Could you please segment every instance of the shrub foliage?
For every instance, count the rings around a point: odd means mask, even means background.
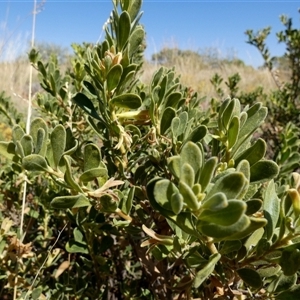
[[[14,110],[7,115],[12,126],[11,140],[0,142],[2,168],[0,172],[1,211],[0,254],[1,297],[12,297],[13,293],[20,299],[252,299],[299,299],[298,271],[300,267],[300,197],[299,193],[300,175],[295,171],[299,165],[298,124],[288,123],[278,140],[276,157],[266,157],[267,145],[264,139],[259,137],[261,125],[276,116],[272,105],[270,118],[266,104],[255,100],[263,91],[239,94],[237,85],[240,79],[237,73],[228,79],[231,97],[218,101],[214,99],[207,110],[201,109],[199,96],[189,88],[182,85],[174,69],[162,67],[155,72],[149,85],[143,84],[139,79],[142,70],[145,30],[140,24],[142,0],[114,1],[112,13],[105,29],[106,36],[102,43],[95,45],[73,45],[75,55],[70,70],[62,72],[57,59],[52,58],[47,62],[41,61],[38,52],[33,49],[29,55],[31,63],[37,69],[43,91],[36,98],[40,116],[32,120],[29,133],[25,131]],[[281,107],[288,96],[294,99],[291,109],[296,105],[297,82],[293,81],[290,85],[262,99],[277,99],[276,107]],[[21,186],[27,181],[24,236],[20,235]],[[299,40],[298,35],[292,43],[287,37],[294,32],[285,18],[288,30],[279,37],[293,48]],[[217,89],[222,78],[216,76],[211,80]],[[249,32],[250,39],[263,52],[254,36]],[[292,64],[292,72],[300,71]],[[224,96],[219,88],[219,96]]]

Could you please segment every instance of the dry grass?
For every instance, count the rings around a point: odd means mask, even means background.
[[[200,97],[205,97],[208,101],[213,97],[217,96],[213,86],[210,81],[214,74],[218,73],[224,80],[221,86],[225,92],[225,96],[229,92],[225,82],[229,76],[239,73],[241,77],[239,85],[239,89],[245,93],[253,91],[258,87],[262,86],[265,92],[276,89],[276,85],[269,71],[265,69],[256,69],[241,63],[235,63],[228,61],[219,59],[209,63],[202,61],[197,57],[193,55],[189,57],[176,56],[172,58],[172,63],[164,64],[167,67],[175,67],[176,74],[180,75],[182,83],[187,86],[198,92]],[[25,113],[28,104],[27,100],[28,90],[30,65],[24,53],[23,58],[6,59],[0,58],[0,91],[5,91],[7,95],[11,97],[12,101],[21,112]],[[141,79],[146,85],[150,82],[154,72],[163,64],[155,62],[145,61],[143,71]],[[33,84],[34,87],[38,87],[37,79],[35,78]],[[14,49],[19,48],[17,43]]]
[[[209,80],[217,73],[224,79],[221,86],[225,92],[225,94],[229,92],[228,88],[225,84],[225,82],[229,76],[239,73],[241,77],[241,81],[238,85],[240,90],[246,93],[253,91],[261,85],[266,93],[273,89],[276,89],[276,85],[270,73],[267,69],[257,69],[243,64],[233,63],[227,63],[221,60],[217,61],[213,65],[202,63],[195,57],[185,58],[187,57],[176,57],[174,64],[175,70],[178,75],[180,74],[182,83],[187,86],[198,92],[199,96],[202,97],[206,96],[208,100],[217,96],[213,86]],[[153,74],[162,64],[151,62],[146,62],[144,65],[144,72],[141,78],[145,83],[149,83]],[[168,64],[167,67],[171,67]]]
[[[12,101],[18,109],[22,112],[26,112],[27,104],[26,99],[28,95],[28,82],[30,66],[26,57],[26,53],[28,42],[27,36],[17,35],[7,33],[8,29],[4,26],[0,32],[1,37],[0,40],[0,91],[5,91],[5,94],[10,97]]]
[[[1,62],[0,65],[1,72],[0,73],[0,91],[5,91],[5,94],[11,98],[11,100],[21,113],[25,113],[27,106],[28,82],[30,66],[28,62],[22,59],[10,62]]]

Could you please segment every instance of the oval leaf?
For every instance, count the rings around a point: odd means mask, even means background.
[[[51,202],[51,206],[56,209],[68,209],[78,207],[85,207],[90,205],[90,202],[84,195],[80,194],[79,195],[69,196],[63,196],[55,197]]]
[[[224,226],[228,226],[233,224],[237,222],[241,218],[247,207],[245,202],[237,200],[229,200],[228,203],[227,207],[224,208],[216,211],[206,210],[202,211],[200,215],[199,216],[199,220],[210,222],[212,222],[216,224]]]
[[[250,179],[251,183],[260,183],[268,181],[274,178],[278,175],[279,169],[278,165],[274,162],[269,160],[264,160],[258,162],[250,167],[250,170],[251,174]]]
[[[136,109],[140,107],[142,103],[142,101],[140,97],[136,94],[132,94],[128,93],[129,94],[123,94],[115,97],[111,99],[110,104],[113,106],[131,109]]]
[[[172,211],[171,202],[170,203],[171,198],[174,193],[176,194],[180,192],[179,191],[177,187],[170,181],[166,179],[164,179],[157,182],[154,187],[154,197],[156,201],[159,205],[165,209]]]
[[[79,178],[80,181],[85,182],[93,181],[94,179],[98,177],[102,177],[107,176],[107,169],[105,168],[96,168],[92,169],[88,169],[90,170],[84,172]]]
[[[123,69],[121,65],[120,64],[116,64],[110,69],[106,79],[107,81],[107,88],[109,92],[110,92],[115,89],[118,85],[120,81],[122,75]]]
[[[228,226],[225,226],[214,224],[210,222],[199,221],[197,225],[197,229],[203,234],[214,238],[217,240],[225,240],[229,239],[232,235],[242,231],[247,228],[250,224],[250,220],[247,216],[243,215],[242,216],[236,223]]]
[[[87,96],[82,93],[77,93],[72,99],[73,101],[87,113],[91,116],[98,120],[102,120],[101,119],[96,110],[92,102]]]
[[[170,128],[172,121],[176,114],[174,109],[170,107],[167,107],[164,111],[161,118],[160,125],[160,132],[162,135]]]
[[[243,269],[238,269],[237,272],[241,279],[247,284],[256,289],[259,289],[262,285],[262,280],[259,274],[255,270],[247,268],[241,268]]]
[[[61,124],[56,126],[51,134],[50,141],[51,139],[51,144],[53,156],[54,169],[57,170],[58,166],[65,149],[66,145],[66,132],[64,127]]]
[[[194,281],[194,287],[197,288],[212,274],[218,261],[220,260],[221,256],[219,253],[215,253],[210,256],[208,263],[204,266],[202,268],[196,275]]]
[[[22,165],[26,170],[31,171],[51,171],[44,157],[40,155],[36,154],[32,154],[23,158],[22,163]]]
[[[128,40],[130,34],[131,22],[130,16],[127,11],[123,11],[120,16],[119,19],[118,34],[117,39],[118,37],[118,51],[122,52],[121,51]]]

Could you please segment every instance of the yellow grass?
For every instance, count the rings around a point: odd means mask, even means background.
[[[199,94],[199,97],[206,97],[208,102],[212,97],[218,97],[210,80],[216,72],[224,79],[221,86],[225,92],[225,98],[229,92],[228,88],[225,83],[229,76],[239,73],[241,77],[240,83],[238,84],[239,90],[245,93],[253,91],[261,85],[266,93],[277,88],[275,83],[269,71],[265,69],[256,69],[241,63],[231,63],[225,60],[219,60],[212,65],[206,62],[200,61],[199,57],[193,56],[187,57],[176,56],[172,58],[172,65],[165,65],[169,68],[174,66],[177,74],[181,76],[181,82],[186,86],[190,87]],[[23,53],[23,58],[11,59],[4,59],[0,57],[0,91],[5,91],[7,96],[10,96],[12,101],[21,112],[26,113],[27,104],[30,65],[27,59],[26,53]],[[142,82],[149,85],[154,72],[162,65],[157,62],[145,61],[141,78]],[[33,82],[33,93],[39,89],[39,84],[37,80],[37,75]],[[14,49],[18,48],[17,44]]]
[[[217,96],[213,86],[209,80],[217,73],[224,79],[221,86],[225,92],[225,97],[229,90],[225,83],[229,76],[239,73],[241,77],[241,80],[238,85],[239,89],[245,93],[253,91],[261,85],[266,93],[273,89],[276,89],[276,85],[270,73],[267,69],[256,69],[252,67],[241,64],[227,63],[220,61],[212,67],[212,66],[206,64],[200,63],[193,57],[187,59],[183,57],[177,57],[174,65],[176,73],[181,76],[181,80],[184,85],[190,87],[194,90],[197,91],[200,97],[206,96],[208,100]],[[144,72],[141,78],[145,83],[149,83],[153,74],[161,65],[154,62],[146,62],[144,65]]]

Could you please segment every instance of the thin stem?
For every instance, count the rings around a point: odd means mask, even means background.
[[[46,257],[42,264],[33,280],[31,285],[24,298],[24,300],[26,300],[28,295],[29,295],[30,291],[32,291],[33,288],[36,281],[42,270],[48,259],[50,254],[51,254],[53,249],[59,240],[59,239],[61,235],[65,229],[66,227],[69,223],[66,223],[62,229],[59,233],[54,243],[50,248]]]
[[[218,253],[218,251],[214,243],[213,244],[213,239],[211,238],[207,238],[206,244],[212,254]]]
[[[32,76],[33,68],[31,65],[30,68],[29,80],[28,101],[27,119],[26,124],[26,133],[29,134],[30,132],[30,124],[32,109]],[[21,214],[20,235],[21,241],[22,242],[24,238],[23,236],[23,232],[24,216],[26,200],[27,186],[27,177],[25,174],[25,179],[23,187],[22,211]],[[31,47],[35,46],[34,45],[35,32],[36,14],[37,4],[37,0],[34,0],[33,20],[32,31]]]
[[[32,111],[32,76],[33,68],[34,67],[30,66],[29,80],[28,101],[27,119],[26,124],[26,133],[29,134],[30,132],[30,123]],[[21,214],[20,229],[20,241],[22,242],[24,239],[25,235],[23,235],[24,218],[25,212],[26,199],[27,189],[27,177],[25,173],[25,178],[23,186],[22,208]],[[32,31],[31,47],[33,48],[34,45],[35,31],[36,14],[37,8],[37,0],[34,0],[33,18]],[[13,299],[17,299],[17,295],[18,267],[18,261],[17,264],[17,270],[15,280],[14,292]]]

